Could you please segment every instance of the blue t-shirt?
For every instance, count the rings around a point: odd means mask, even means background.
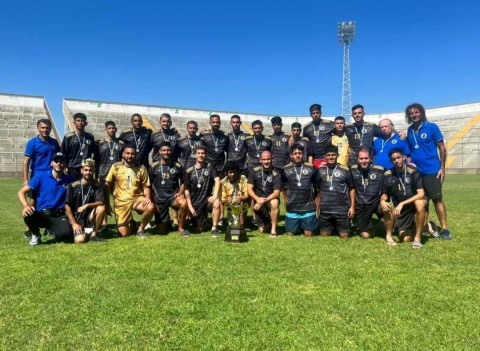
[[[410,156],[410,149],[407,140],[402,140],[396,131],[390,139],[378,138],[374,141],[373,148],[374,159],[373,162],[374,165],[380,165],[386,169],[390,169],[394,167],[394,166],[390,159],[389,154],[391,150],[396,149],[400,149],[406,157]]]
[[[54,154],[58,152],[60,148],[57,140],[49,137],[45,142],[37,134],[37,136],[29,140],[26,147],[24,155],[30,158],[31,179],[36,171],[47,171],[51,170],[51,161]]]
[[[428,122],[423,122],[418,131],[416,133],[411,125],[408,129],[408,135],[407,139],[410,146],[411,154],[411,161],[416,164],[417,169],[422,176],[426,175],[437,174],[441,167],[441,164],[438,152],[437,143],[443,140],[443,136],[439,128],[436,124]]]
[[[64,209],[68,185],[74,180],[70,177],[63,174],[58,181],[53,177],[51,169],[50,171],[41,171],[37,172],[32,179],[28,182],[28,186],[36,193],[35,201],[36,201],[35,207],[36,211],[40,211],[44,209]]]

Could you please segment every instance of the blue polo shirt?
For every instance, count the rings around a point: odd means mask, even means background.
[[[391,150],[396,149],[400,149],[406,157],[410,156],[410,149],[407,140],[402,140],[396,131],[390,139],[378,138],[374,141],[373,146],[373,151],[374,157],[373,164],[382,166],[387,170],[393,168],[394,166],[390,159],[389,154]]]
[[[36,196],[35,200],[36,202],[35,207],[36,211],[40,211],[44,209],[64,209],[68,185],[74,180],[70,177],[63,174],[58,181],[54,177],[52,174],[52,170],[48,171],[38,171],[28,183],[27,185],[35,192]]]
[[[29,140],[26,146],[24,154],[25,156],[30,157],[30,161],[31,177],[33,177],[36,171],[47,171],[51,170],[51,161],[54,154],[59,151],[60,148],[57,140],[49,137],[45,142],[37,135],[37,136]]]
[[[441,167],[440,159],[438,153],[437,143],[443,140],[443,136],[439,128],[435,123],[423,122],[418,131],[416,133],[411,125],[408,129],[408,135],[407,139],[411,150],[411,161],[416,164],[417,169],[422,176],[426,175],[437,174]]]

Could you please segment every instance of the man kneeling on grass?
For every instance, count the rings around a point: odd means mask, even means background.
[[[93,242],[99,242],[104,241],[97,234],[102,223],[105,212],[105,203],[104,190],[98,181],[94,180],[93,176],[95,169],[95,163],[93,159],[87,159],[82,161],[80,171],[82,176],[81,180],[75,182],[69,185],[67,189],[65,208],[66,214],[72,227],[75,243],[84,243],[89,240]],[[93,230],[90,235],[87,235],[85,228],[93,226]]]
[[[391,160],[394,165],[392,169],[385,172],[385,185],[382,194],[380,204],[384,213],[384,221],[386,228],[386,241],[389,246],[395,246],[396,242],[393,239],[393,229],[396,223],[398,228],[400,241],[408,242],[412,241],[412,235],[410,229],[415,220],[415,234],[412,245],[413,249],[422,249],[421,238],[422,230],[425,219],[425,212],[426,202],[422,179],[419,173],[413,168],[407,167],[405,163],[406,158],[402,151],[398,149],[393,149],[389,154]],[[390,196],[395,207],[388,203]]]
[[[136,165],[136,146],[128,145],[124,147],[122,155],[123,161],[119,162],[113,164],[106,178],[106,185],[108,190],[113,189],[113,194],[118,233],[123,237],[129,236],[136,225],[133,219],[133,210],[142,214],[142,219],[136,235],[140,238],[145,238],[146,236],[144,229],[151,219],[153,215],[155,207],[151,200],[151,194],[149,177],[145,166],[141,165]]]
[[[254,167],[248,174],[248,183],[247,185],[248,193],[253,200],[253,210],[255,215],[255,219],[258,226],[258,230],[262,233],[270,232],[270,238],[276,238],[277,234],[277,225],[279,213],[279,199],[282,186],[282,175],[272,167],[272,153],[269,151],[263,151],[260,158],[261,166]]]
[[[172,147],[170,143],[163,141],[158,146],[161,159],[150,166],[150,178],[152,182],[152,186],[154,195],[154,200],[157,210],[155,214],[155,220],[157,229],[160,234],[166,234],[172,226],[169,214],[169,209],[178,210],[178,227],[179,235],[183,237],[188,237],[189,233],[185,228],[185,222],[188,209],[186,200],[183,195],[184,194],[183,175],[184,174],[182,166],[178,162],[172,161]]]

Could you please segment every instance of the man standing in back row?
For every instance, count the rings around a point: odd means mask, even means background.
[[[415,103],[407,106],[405,113],[406,122],[411,125],[408,129],[407,138],[411,152],[411,162],[416,165],[418,171],[422,177],[426,196],[433,201],[438,219],[442,228],[440,232],[441,237],[445,240],[451,240],[451,233],[447,226],[447,214],[445,205],[442,194],[442,185],[445,178],[445,165],[447,153],[442,134],[438,126],[434,123],[428,122],[424,108],[420,103]]]
[[[136,113],[131,116],[131,122],[132,128],[128,128],[122,131],[119,138],[125,145],[129,145],[134,147],[136,164],[145,166],[148,170],[149,165],[149,161],[148,157],[150,152],[152,148],[151,142],[151,138],[152,130],[145,127],[143,127],[143,119],[141,115]]]
[[[308,156],[308,162],[314,165],[317,169],[322,165],[326,163],[325,154],[326,149],[331,143],[331,136],[334,131],[334,122],[322,120],[322,106],[318,104],[312,104],[309,110],[313,121],[309,123],[303,128],[303,136],[308,138],[309,142],[311,155]]]

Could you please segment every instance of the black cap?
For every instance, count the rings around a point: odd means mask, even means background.
[[[64,162],[66,162],[66,159],[64,154],[60,152],[58,152],[53,156],[52,160],[55,161],[60,160]]]
[[[271,123],[272,125],[275,124],[282,124],[282,118],[278,116],[276,116],[271,119]]]

